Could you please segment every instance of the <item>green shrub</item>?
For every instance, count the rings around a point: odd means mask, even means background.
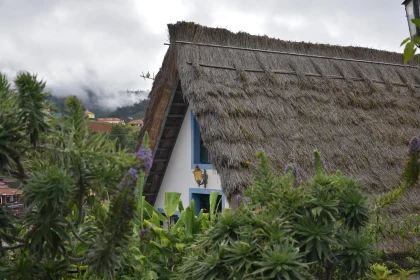
[[[214,222],[187,247],[184,259],[178,270],[178,279],[308,279],[312,277],[330,279],[334,273],[339,276],[344,275],[349,279],[357,279],[366,275],[373,258],[373,250],[372,241],[366,231],[370,213],[367,199],[363,196],[359,187],[355,181],[342,176],[340,172],[328,174],[323,167],[319,154],[315,150],[315,177],[307,183],[297,186],[297,167],[289,168],[284,176],[277,178],[274,174],[270,159],[260,150],[257,154],[258,161],[254,173],[254,185],[244,192],[246,203],[240,203],[241,196],[237,197],[239,209],[232,212],[220,214]]]

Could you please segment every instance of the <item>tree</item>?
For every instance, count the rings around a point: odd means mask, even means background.
[[[136,188],[141,182],[145,167],[150,166],[150,152],[146,153],[147,157],[128,156],[124,153],[116,150],[115,141],[111,141],[106,134],[89,134],[86,127],[87,122],[81,102],[75,96],[65,100],[69,115],[59,120],[50,119],[43,111],[47,95],[44,91],[45,82],[37,80],[37,76],[27,73],[19,73],[12,88],[4,74],[0,76],[0,173],[15,177],[21,181],[24,196],[25,210],[17,220],[4,206],[0,207],[1,224],[0,233],[0,276],[7,279],[58,279],[65,276],[69,268],[78,266],[81,273],[80,263],[88,265],[87,275],[113,279],[122,257],[121,250],[128,238],[137,198]],[[142,149],[147,150],[147,140]]]
[[[117,149],[124,149],[128,152],[134,153],[137,143],[137,141],[138,127],[133,127],[122,125],[113,125],[111,130],[110,137],[111,140],[115,140]]]

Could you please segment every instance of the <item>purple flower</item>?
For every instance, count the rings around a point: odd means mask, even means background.
[[[136,169],[132,168],[129,169],[129,174],[134,177],[136,177],[138,172],[137,171]]]
[[[146,150],[144,146],[145,145],[142,145],[137,153],[137,157],[138,159],[143,161],[145,170],[147,172],[151,169],[153,160],[152,158],[152,154],[150,150]]]
[[[137,158],[141,160],[145,160],[147,157],[147,152],[144,146],[145,145],[141,145],[141,146],[137,153]]]
[[[153,155],[149,152],[148,151],[147,156],[144,162],[144,167],[146,172],[147,172],[151,169],[153,161],[152,156]]]
[[[140,233],[137,235],[140,237],[147,235],[148,231],[148,230],[144,228],[145,229],[141,229]]]
[[[257,167],[257,165],[253,162],[251,162],[251,164],[252,168],[256,169]]]
[[[241,203],[243,200],[243,199],[242,195],[238,194],[235,198],[235,206],[238,207],[239,207]]]
[[[414,153],[418,153],[420,150],[420,145],[418,137],[413,137],[410,142],[409,147],[409,152],[410,154],[414,152]]]
[[[285,172],[286,174],[290,172],[292,172],[292,174],[295,179],[294,187],[296,187],[298,183],[299,180],[298,173],[297,165],[293,163],[291,163],[286,167]]]
[[[74,175],[74,171],[71,169],[70,169],[69,173],[72,177]]]

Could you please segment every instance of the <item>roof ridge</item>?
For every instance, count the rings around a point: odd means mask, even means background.
[[[297,56],[327,59],[345,61],[357,62],[364,63],[368,63],[382,65],[413,68],[420,69],[419,66],[399,64],[379,61],[367,60],[356,59],[339,57],[329,56],[316,55],[303,53],[291,52],[279,51],[262,49],[250,48],[222,45],[214,44],[202,43],[183,41],[175,41],[175,43],[194,45],[201,46],[230,49],[252,51],[268,53],[277,54]],[[170,45],[169,43],[164,45]]]

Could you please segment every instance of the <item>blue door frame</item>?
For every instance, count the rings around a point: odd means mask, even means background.
[[[200,208],[200,195],[205,194],[211,195],[209,194],[212,192],[218,192],[220,196],[221,194],[222,199],[221,201],[222,205],[222,209],[226,208],[225,207],[225,198],[223,193],[222,190],[211,189],[191,188],[189,190],[189,198],[190,202],[193,198],[195,202],[195,213],[197,216],[201,209]]]

